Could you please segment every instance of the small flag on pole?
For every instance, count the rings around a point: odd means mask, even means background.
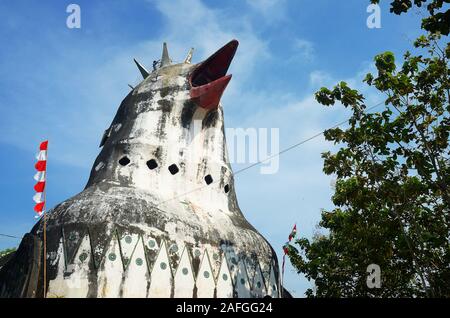
[[[36,203],[34,207],[34,211],[38,214],[38,217],[42,216],[45,205],[45,196],[46,174],[47,154],[48,140],[41,142],[39,148],[39,152],[36,157],[38,161],[35,165],[37,172],[33,178],[38,182],[33,186],[36,193],[33,197],[34,202]]]
[[[296,224],[295,224],[290,234],[288,239],[289,241],[289,242],[294,238],[295,238],[297,231]]]
[[[292,240],[296,236],[297,232],[296,224],[294,224],[294,226],[288,238],[288,242],[287,242],[283,245],[283,249],[284,255],[283,253],[282,268],[282,286],[283,284],[284,276],[285,262],[285,258],[288,253],[289,253],[289,245]]]
[[[283,247],[284,255],[288,254],[288,249],[289,245],[292,240],[296,236],[297,232],[296,224],[294,224],[294,226],[290,234],[289,235],[288,240]],[[284,260],[283,263],[284,265]]]

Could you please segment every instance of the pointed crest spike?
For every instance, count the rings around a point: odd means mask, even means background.
[[[194,48],[191,48],[188,53],[184,61],[184,63],[186,63],[190,64],[191,62],[194,50]]]
[[[163,45],[163,52],[162,54],[160,66],[163,67],[171,64],[171,61],[169,56],[166,42],[164,42]]]
[[[150,74],[143,65],[142,65],[135,59],[133,59],[139,70],[144,79],[146,79],[149,75]]]

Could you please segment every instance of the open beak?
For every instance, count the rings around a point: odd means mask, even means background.
[[[190,93],[191,99],[201,107],[208,110],[215,109],[219,106],[220,99],[232,76],[226,74],[239,44],[237,40],[232,40],[199,65],[190,75],[190,82],[191,86]]]

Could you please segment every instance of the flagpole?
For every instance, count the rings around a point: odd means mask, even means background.
[[[46,298],[47,292],[47,223],[46,200],[46,196],[47,188],[46,190],[47,178],[48,140],[42,141],[39,146],[39,152],[37,156],[37,162],[35,166],[37,173],[34,178],[37,182],[34,187],[36,194],[32,197],[36,204],[34,209],[38,214],[35,218],[40,218],[39,222],[43,221],[42,228],[42,238],[43,244],[42,248],[43,254],[43,264],[40,266],[43,270],[43,298]],[[39,274],[37,280],[37,285],[39,285]]]
[[[283,257],[282,271],[281,278],[281,285],[280,292],[281,298],[284,298],[284,272],[285,262],[285,258],[286,254],[284,254]]]
[[[43,211],[43,255],[44,253],[43,262],[43,291],[44,293],[43,298],[46,298],[47,288],[46,284],[47,276],[47,240],[46,225],[47,221],[46,206],[46,195],[48,182],[47,181],[48,164],[46,164],[45,175],[44,201]],[[47,143],[46,156],[46,163],[48,163],[48,145]]]
[[[44,203],[43,224],[43,259],[43,291],[44,293],[43,298],[46,298],[46,280],[47,268],[46,253],[47,255],[46,248],[47,243],[46,240],[46,217],[45,204],[47,203]],[[44,191],[44,200],[46,197],[46,195]]]
[[[285,259],[288,252],[289,245],[292,240],[296,235],[297,230],[296,225],[295,223],[294,226],[288,238],[288,240],[283,247],[283,258],[282,262],[281,281],[281,286],[280,293],[282,299],[284,296],[284,281],[285,263]]]

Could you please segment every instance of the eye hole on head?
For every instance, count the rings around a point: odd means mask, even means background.
[[[229,192],[230,188],[228,184],[227,183],[224,187],[224,192],[227,193]]]
[[[158,167],[158,165],[155,159],[150,159],[152,160],[148,160],[146,163],[147,167],[151,170],[152,170]]]
[[[173,175],[177,174],[179,171],[179,169],[176,164],[173,164],[168,167],[169,172]]]
[[[126,156],[124,156],[119,160],[119,164],[123,166],[125,166],[129,164],[130,163],[130,159]]]
[[[207,185],[211,184],[213,181],[213,179],[211,175],[209,173],[208,175],[204,177],[204,179]]]

